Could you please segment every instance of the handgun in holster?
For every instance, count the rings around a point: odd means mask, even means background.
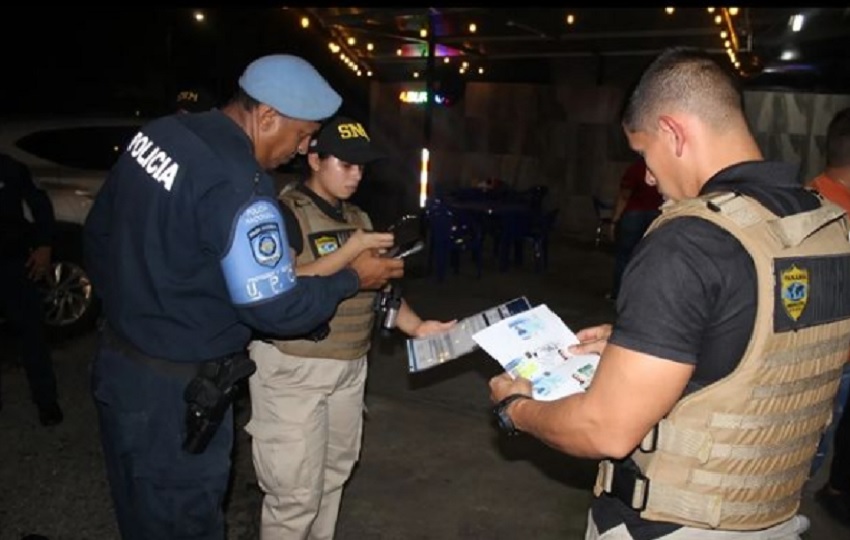
[[[257,365],[244,353],[227,356],[221,360],[207,362],[203,364],[197,376],[190,381],[184,392],[184,399],[187,403],[186,420],[187,433],[183,445],[184,450],[193,454],[199,454],[203,452],[216,432],[226,411],[232,402],[237,382],[254,374]]]

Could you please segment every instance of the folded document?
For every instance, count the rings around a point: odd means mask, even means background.
[[[479,348],[473,339],[473,334],[489,326],[516,314],[531,309],[529,301],[524,296],[509,301],[460,320],[449,331],[420,338],[407,339],[407,349],[409,369],[411,373],[422,371],[458,358]]]
[[[596,354],[563,356],[568,346],[579,342],[575,335],[553,311],[543,304],[534,308],[518,313],[480,330],[472,336],[476,343],[503,366],[506,371],[514,377],[521,377],[531,380],[533,387],[533,398],[543,400],[553,400],[587,390],[595,373],[599,358]]]

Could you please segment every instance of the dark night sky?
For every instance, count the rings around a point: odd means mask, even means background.
[[[165,111],[179,88],[191,84],[202,84],[215,93],[220,101],[228,97],[245,65],[258,56],[271,53],[299,54],[313,63],[343,95],[345,113],[361,115],[368,110],[368,80],[357,77],[329,53],[324,36],[300,28],[296,14],[280,8],[230,8],[202,9],[208,18],[202,24],[195,21],[190,8],[43,8],[25,9],[0,17],[0,46],[3,53],[3,82],[0,86],[0,115],[74,113],[129,113],[140,108],[147,115]]]

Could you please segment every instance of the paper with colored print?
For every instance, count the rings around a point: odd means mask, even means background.
[[[578,343],[577,337],[556,314],[544,304],[502,320],[477,332],[472,337],[480,347],[501,364],[511,376],[529,379],[533,386],[533,398],[543,400],[552,400],[587,390],[595,373],[599,358],[597,354],[562,356],[569,345]]]

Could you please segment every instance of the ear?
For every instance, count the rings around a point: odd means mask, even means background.
[[[312,171],[318,171],[320,166],[320,158],[318,154],[313,152],[314,153],[308,153],[307,156],[308,165]]]
[[[674,149],[676,157],[681,157],[683,153],[683,149],[686,139],[685,130],[683,124],[673,117],[666,115],[661,115],[658,120],[659,129],[665,139],[670,142]]]
[[[265,104],[260,103],[257,108],[257,112],[261,129],[266,130],[274,126],[276,121],[280,116],[278,112],[273,108]]]

